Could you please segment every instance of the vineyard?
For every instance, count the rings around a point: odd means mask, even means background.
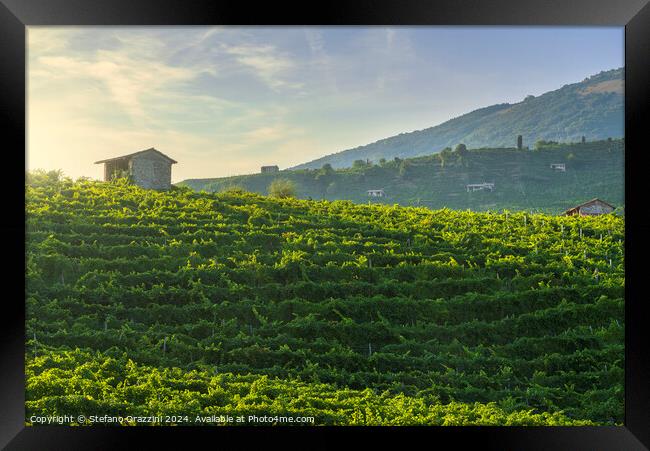
[[[360,203],[398,204],[404,206],[424,206],[434,210],[446,207],[458,210],[487,211],[500,211],[504,209],[552,214],[558,214],[589,199],[598,197],[620,207],[624,207],[624,143],[622,139],[589,142],[547,144],[536,150],[518,150],[514,148],[470,149],[462,156],[456,152],[440,153],[413,158],[363,163],[355,167],[334,170],[325,168],[292,170],[209,179],[188,179],[178,184],[198,191],[219,192],[235,186],[249,191],[267,195],[270,184],[278,178],[290,180],[296,187],[297,196],[304,199],[349,200]],[[467,192],[466,185],[494,181],[495,191]],[[367,190],[384,188],[385,198],[368,198]],[[559,163],[566,165],[566,172],[553,171],[550,166]]]
[[[182,187],[163,194],[122,183],[61,180],[33,181],[26,189],[27,236],[26,351],[26,420],[35,415],[304,415],[314,417],[314,424],[547,425],[617,424],[623,423],[624,327],[624,219],[618,216],[566,217],[518,212],[482,213],[335,201],[276,199],[246,192],[198,193]]]

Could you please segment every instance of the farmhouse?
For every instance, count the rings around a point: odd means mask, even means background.
[[[367,196],[372,197],[384,197],[385,195],[384,190],[382,189],[377,189],[373,190],[367,190]]]
[[[466,185],[467,192],[470,192],[486,190],[493,191],[494,189],[494,183],[482,183],[480,184],[470,184]]]
[[[550,165],[550,168],[554,170],[554,171],[565,172],[566,170],[565,164],[563,163],[554,163]]]
[[[125,175],[130,176],[135,184],[145,189],[168,190],[171,188],[171,165],[177,162],[153,148],[150,148],[145,150],[122,156],[95,162],[95,164],[104,164],[104,181],[109,181],[117,177]]]
[[[274,166],[262,166],[261,169],[261,173],[272,173],[277,172],[279,171],[279,167],[276,165],[272,165]]]
[[[599,199],[596,198],[589,201],[574,207],[565,211],[564,214],[568,216],[571,215],[578,215],[585,216],[598,215],[610,213],[616,208],[612,205]]]

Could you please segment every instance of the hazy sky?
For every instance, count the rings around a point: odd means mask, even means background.
[[[528,94],[538,95],[602,71],[624,66],[623,27],[248,27],[28,27],[28,32],[28,169],[62,169],[68,176],[102,177],[102,168],[92,162],[153,147],[179,161],[172,169],[172,181],[258,172],[261,165],[276,164],[283,168],[400,133],[427,128],[477,108],[503,102],[519,102]]]

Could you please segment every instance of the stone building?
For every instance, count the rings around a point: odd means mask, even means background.
[[[596,198],[589,201],[574,207],[565,211],[564,215],[574,215],[589,216],[605,214],[613,212],[616,207],[612,205],[599,199]]]
[[[171,187],[171,165],[177,162],[153,148],[122,156],[95,162],[95,164],[104,164],[104,181],[109,181],[116,177],[125,176],[130,176],[134,183],[142,188],[160,190],[169,190]]]
[[[262,166],[261,169],[261,173],[272,173],[277,172],[279,171],[279,167],[276,165],[272,165],[274,166]]]
[[[371,190],[367,190],[367,196],[372,197],[385,197],[385,193],[383,189],[373,189]]]

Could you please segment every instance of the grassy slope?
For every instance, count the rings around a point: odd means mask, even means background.
[[[562,418],[532,417],[525,412],[563,412],[571,421],[587,419],[601,423],[621,423],[623,412],[623,219],[610,215],[593,218],[516,214],[491,214],[295,200],[276,200],[251,194],[204,194],[183,190],[160,193],[114,184],[67,182],[28,189],[27,294],[28,410],[43,413],[169,413],[174,406],[191,412],[316,412],[324,423],[374,423],[380,417],[406,423],[523,424],[563,422]],[[299,379],[304,403],[292,404],[294,385]],[[401,417],[390,410],[403,405],[408,413]],[[77,347],[94,354],[65,354]],[[265,374],[272,380],[251,384]]]
[[[406,172],[400,176],[400,165],[392,161],[383,167],[376,165],[368,168],[337,170],[333,175],[323,176],[316,170],[282,171],[276,174],[255,174],[216,179],[187,180],[179,184],[198,190],[219,191],[234,185],[265,195],[272,180],[279,177],[290,179],[297,185],[297,195],[302,198],[346,199],[358,202],[367,202],[366,190],[384,188],[387,198],[373,202],[407,205],[419,205],[435,208],[470,209],[474,211],[497,210],[528,210],[557,213],[597,196],[620,207],[624,202],[624,144],[622,140],[604,141],[581,144],[565,144],[546,148],[539,151],[517,151],[513,149],[490,149],[472,150],[464,162],[458,163],[455,157],[443,168],[437,155],[405,160]],[[483,192],[466,193],[465,184],[485,182],[496,183],[495,193]],[[567,173],[552,172],[550,163],[566,163]]]

